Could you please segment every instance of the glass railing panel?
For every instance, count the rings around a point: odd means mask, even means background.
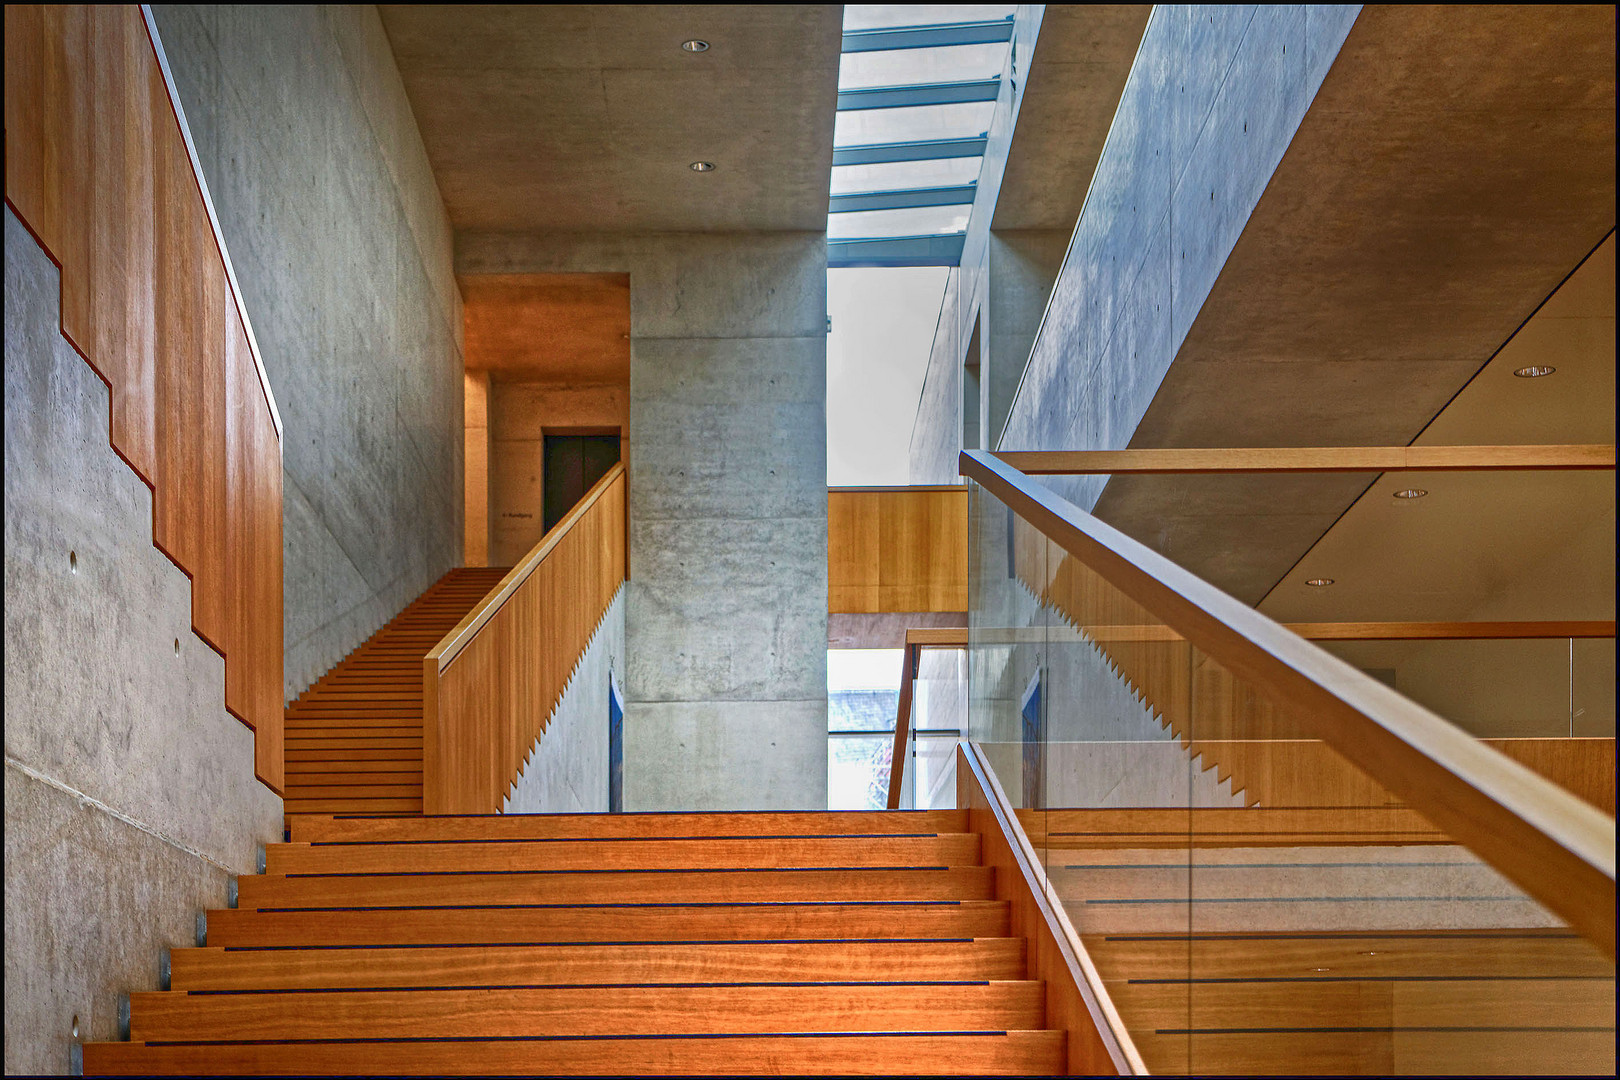
[[[1344,1073],[1613,1072],[1615,966],[1557,917],[1319,738],[1315,729],[1203,652],[1057,544],[1032,541],[1033,528],[976,484],[972,496],[969,723],[1043,861],[1048,880],[1148,1066],[1153,1072]],[[1551,642],[1500,642],[1463,665],[1469,642],[1442,642],[1438,670],[1535,661],[1548,672],[1546,717],[1524,708],[1525,723],[1554,728],[1556,648],[1563,647],[1563,735],[1581,699],[1601,715],[1603,687],[1583,681],[1568,638]],[[1401,669],[1417,654],[1347,655],[1355,667]],[[1607,657],[1593,647],[1594,668]]]
[[[1183,1030],[1188,1008],[1189,781],[1186,752],[1121,673],[1122,648],[1105,654],[1094,637],[1097,624],[1139,627],[1153,620],[1138,606],[1061,550],[995,497],[974,484],[970,560],[974,586],[970,601],[970,725],[1042,862],[1053,896],[1077,932],[1152,1072],[1184,1073],[1190,1070],[1189,1041]]]
[[[1616,735],[1616,643],[1614,638],[1601,639],[1575,639],[1570,642],[1572,683],[1571,735],[1577,737],[1613,739]],[[1612,804],[1608,812],[1615,813]]]
[[[1537,638],[1533,639],[1321,641],[1320,646],[1480,738],[1550,738],[1570,735],[1571,714],[1571,641],[1567,638]]]
[[[910,743],[901,806],[910,809],[943,809],[955,807],[955,750],[966,724],[966,648],[925,647],[920,650],[914,694]]]
[[[1553,914],[1323,741],[1312,737],[1310,726],[1210,657],[1193,648],[1187,715],[1171,722],[1185,731],[1195,782],[1214,777],[1230,808],[1192,814],[1187,1035],[1191,1065],[1196,1072],[1459,1074],[1613,1071],[1614,1065],[1614,966]]]
[[[1026,767],[1026,740],[1038,747],[1040,739],[1027,740],[1024,726],[1039,721],[1026,718],[1027,694],[1045,663],[1045,612],[1040,602],[1018,579],[1014,561],[1028,574],[1044,574],[1045,541],[1035,529],[1011,514],[1004,504],[975,485],[970,495],[968,709],[968,737],[980,744],[1014,806],[1029,807],[1026,784],[1034,785],[1039,773],[1039,761],[1032,758]]]

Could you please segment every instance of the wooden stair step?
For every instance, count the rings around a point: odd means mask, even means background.
[[[993,868],[970,866],[947,868],[670,871],[589,872],[583,871],[466,874],[250,876],[239,879],[239,906],[245,908],[386,907],[426,905],[685,903],[960,899],[993,899]]]
[[[207,943],[213,947],[261,947],[293,944],[343,947],[614,942],[861,940],[896,938],[965,940],[1011,935],[1009,902],[987,900],[962,902],[718,904],[688,906],[665,904],[564,908],[538,906],[406,909],[258,911],[241,908],[209,911],[206,915]]]
[[[929,835],[967,832],[967,811],[943,810],[939,811],[791,812],[776,811],[568,814],[441,815],[409,817],[326,816],[300,819],[293,823],[292,841],[387,841],[630,838],[717,836],[830,836]]]
[[[1568,931],[1485,930],[1477,931],[1423,931],[1389,934],[1358,933],[1193,935],[1179,934],[1084,937],[1085,946],[1104,978],[1169,979],[1185,978],[1272,979],[1314,974],[1323,967],[1342,977],[1431,976],[1469,977],[1564,976],[1613,976],[1614,965],[1578,936]]]
[[[1041,1030],[954,1034],[780,1036],[776,1035],[643,1039],[526,1039],[507,1041],[393,1042],[145,1046],[138,1043],[90,1043],[84,1049],[85,1075],[192,1075],[217,1072],[270,1075],[341,1075],[389,1073],[403,1075],[533,1075],[540,1061],[551,1075],[720,1075],[838,1073],[852,1074],[1021,1075],[1062,1073],[1066,1064],[1066,1032]]]
[[[223,949],[218,947],[178,949],[172,953],[171,988],[177,991],[405,987],[465,987],[690,983],[749,983],[781,981],[786,973],[798,981],[889,982],[1018,980],[1026,977],[1023,938],[985,938],[966,940],[824,941],[476,946],[472,947]]]
[[[1261,1028],[1238,1032],[1198,1032],[1189,1036],[1184,1029],[1132,1034],[1151,1073],[1328,1075],[1533,1074],[1548,1072],[1549,1063],[1557,1062],[1556,1072],[1568,1074],[1613,1075],[1615,1054],[1612,1032],[1535,1032],[1465,1028],[1457,1031],[1323,1030],[1314,1026],[1305,1030]]]
[[[980,840],[976,833],[916,837],[862,837],[537,840],[392,843],[337,842],[274,844],[267,847],[268,874],[372,873],[666,869],[780,869],[810,867],[934,867],[973,866],[979,864]]]
[[[327,748],[318,744],[299,748],[290,748],[287,752],[287,765],[290,770],[295,765],[318,764],[326,768],[326,763],[337,761],[369,762],[389,763],[411,761],[419,768],[422,758],[420,744],[414,748],[369,746],[345,748]]]
[[[1612,978],[1564,978],[1348,978],[1327,974],[1274,981],[1245,981],[1234,983],[1126,980],[1108,984],[1114,1002],[1132,1029],[1151,1030],[1182,1027],[1211,1031],[1260,1028],[1455,1027],[1459,1026],[1561,1028],[1612,1025],[1615,1017],[1615,984]]]
[[[415,783],[384,784],[371,782],[356,783],[346,778],[341,783],[313,784],[306,781],[296,783],[289,777],[286,787],[285,801],[329,800],[359,798],[421,799],[421,785],[419,780]]]
[[[1044,1025],[1044,987],[1033,980],[977,983],[835,984],[719,986],[627,986],[599,987],[366,990],[321,992],[314,1000],[307,992],[142,992],[130,994],[130,1036],[133,1041],[397,1038],[505,1038],[544,1035],[611,1036],[876,1031],[1036,1030]]]
[[[422,808],[421,797],[411,798],[385,798],[372,800],[350,799],[306,799],[288,798],[284,800],[284,812],[288,815],[307,813],[331,813],[335,812],[373,810],[379,812],[420,812]]]

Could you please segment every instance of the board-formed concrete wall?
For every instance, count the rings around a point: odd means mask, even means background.
[[[119,993],[156,989],[162,948],[193,944],[196,913],[225,904],[230,874],[254,872],[257,845],[280,838],[282,801],[255,779],[253,733],[224,710],[224,660],[191,631],[191,582],[152,542],[152,493],[110,447],[108,390],[61,335],[58,270],[8,207],[5,212],[5,1071],[65,1073],[75,1016],[83,1039],[115,1039]]]
[[[1159,5],[1153,12],[1118,109],[998,449],[1113,449],[1127,445],[1312,102],[1359,12],[1359,6]],[[1106,477],[1053,478],[1053,485],[1083,508],[1094,507]]]
[[[625,651],[625,593],[622,588],[614,598],[581,657],[540,739],[535,743],[503,802],[503,813],[600,813],[609,811],[609,681],[622,692]]]
[[[826,807],[826,250],[824,233],[750,233],[746,234],[571,235],[458,235],[457,273],[629,272],[631,276],[630,483],[630,577],[626,597],[625,809],[632,810]]]
[[[463,559],[463,378],[460,299],[453,277],[451,229],[387,40],[374,7],[157,6],[154,13],[284,424],[285,691],[290,699]]]

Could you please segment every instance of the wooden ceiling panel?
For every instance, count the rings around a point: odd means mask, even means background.
[[[465,366],[468,371],[486,371],[499,381],[594,383],[628,383],[630,355],[630,293],[629,274],[594,274],[470,275],[459,280],[464,300]]]

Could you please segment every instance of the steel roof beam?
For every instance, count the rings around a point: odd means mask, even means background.
[[[976,196],[976,184],[835,195],[829,198],[829,214],[881,210],[903,209],[971,204]]]
[[[975,138],[905,142],[836,148],[833,153],[833,167],[841,166],[972,157],[982,157],[987,147],[987,137],[982,135]]]
[[[995,21],[874,29],[846,32],[843,36],[842,52],[850,53],[1007,42],[1013,35],[1013,19]]]
[[[957,234],[868,239],[828,240],[828,264],[830,268],[873,267],[959,266],[966,233]]]
[[[982,80],[847,90],[839,91],[837,109],[842,111],[913,107],[961,103],[995,101],[999,94],[1002,81],[998,78]]]

